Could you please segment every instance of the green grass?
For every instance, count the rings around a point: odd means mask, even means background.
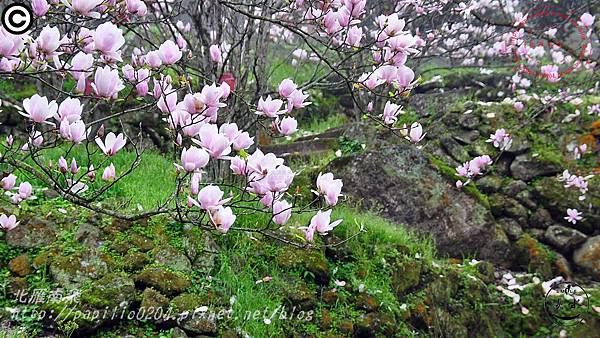
[[[175,169],[171,161],[167,157],[152,151],[145,151],[138,166],[129,174],[115,184],[103,197],[110,200],[119,199],[126,202],[125,209],[137,209],[139,204],[144,210],[153,209],[160,203],[166,200],[175,189]],[[95,165],[96,181],[90,184],[91,188],[99,188],[106,184],[101,178],[104,168],[112,162],[116,168],[117,176],[129,169],[136,160],[136,154],[132,151],[122,150],[114,156],[109,158],[99,152],[92,155],[90,163]],[[64,156],[69,164],[74,157],[80,168],[80,175],[86,172],[88,163],[85,145],[74,146],[70,151],[62,147],[43,150],[38,159],[39,163],[53,162],[55,174],[59,174],[56,164],[60,156]],[[35,187],[42,187],[42,182],[24,172],[18,172],[17,176],[24,179],[26,176]],[[89,144],[90,149],[97,149],[96,144]],[[33,160],[27,159],[27,163],[34,164]]]

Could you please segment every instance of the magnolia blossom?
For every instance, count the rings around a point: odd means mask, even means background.
[[[287,98],[297,89],[297,85],[290,79],[288,78],[283,80],[280,84],[278,88],[279,95],[285,98]]]
[[[273,203],[273,222],[279,225],[283,225],[287,223],[287,222],[291,216],[292,210],[292,205],[287,202],[286,200],[280,200]]]
[[[80,101],[76,98],[67,98],[59,105],[58,109],[58,113],[54,116],[57,120],[62,121],[66,120],[70,123],[81,119],[81,115],[83,110],[83,106]]]
[[[275,169],[268,172],[265,178],[265,182],[261,182],[266,184],[266,188],[272,192],[279,192],[287,190],[292,182],[295,175],[292,170],[288,167],[284,165],[280,165]]]
[[[61,156],[58,161],[58,163],[59,171],[64,174],[68,172],[68,165],[66,159],[62,156]]]
[[[113,163],[112,163],[104,169],[102,176],[102,180],[107,181],[111,181],[115,179],[116,175],[116,169]]]
[[[305,230],[305,234],[307,241],[312,242],[314,233],[316,231],[323,235],[327,235],[328,232],[332,230],[343,221],[341,219],[330,223],[330,219],[332,210],[331,209],[324,212],[318,211],[316,215],[312,218],[309,226]]]
[[[574,224],[578,223],[576,222],[582,220],[582,213],[575,209],[569,209],[571,208],[567,209],[567,216],[564,217],[564,219],[573,224]]]
[[[72,158],[72,159],[70,167],[70,171],[74,176],[79,171],[79,167],[78,166],[75,158]]]
[[[60,133],[62,137],[76,144],[80,144],[84,140],[85,140],[87,136],[86,129],[84,122],[80,120],[69,124],[68,120],[63,120],[60,125]]]
[[[239,156],[235,156],[230,159],[231,163],[230,168],[235,175],[239,175],[241,176],[246,175],[246,161]]]
[[[581,158],[587,151],[587,144],[583,144],[575,146],[573,150],[575,160],[576,159],[581,159]]]
[[[32,45],[30,45],[30,53],[35,57],[38,52],[47,58],[50,59],[56,55],[58,55],[57,49],[59,48],[61,43],[60,32],[58,28],[56,27],[45,26],[40,33],[38,37]]]
[[[286,117],[281,120],[280,124],[275,123],[276,126],[280,133],[286,136],[290,135],[294,133],[298,130],[297,127],[298,124],[296,119],[292,117]]]
[[[46,0],[32,0],[31,2],[31,6],[33,11],[36,16],[41,17],[45,15],[48,11],[50,7],[50,6]]]
[[[230,200],[231,199],[222,199],[224,193],[218,186],[210,185],[201,189],[198,195],[199,207],[204,210],[213,210],[217,208]]]
[[[46,120],[54,116],[58,110],[58,106],[56,101],[50,101],[49,103],[47,97],[42,97],[35,93],[31,98],[26,98],[23,102],[23,107],[26,113],[18,112],[22,115],[28,118],[37,123],[47,123]]]
[[[466,162],[462,165],[456,168],[456,172],[457,176],[463,177],[467,178],[467,182],[463,184],[460,180],[456,182],[456,186],[459,188],[466,184],[470,182],[470,180],[476,176],[481,174],[485,168],[493,163],[492,159],[487,155],[484,155],[473,158],[470,162]]]
[[[116,99],[120,91],[125,88],[124,84],[119,76],[117,68],[112,70],[110,66],[106,66],[103,68],[98,68],[95,73],[94,83],[92,83],[92,87],[97,95],[104,98],[109,98]]]
[[[18,226],[19,222],[17,222],[15,215],[6,216],[5,214],[1,214],[0,217],[0,228],[1,228],[6,231],[9,231],[13,229],[17,226]]]
[[[223,206],[218,206],[214,209],[210,210],[209,214],[211,222],[214,226],[216,226],[218,231],[222,233],[226,233],[230,229],[231,225],[236,221],[236,217],[233,213],[232,209],[229,207],[224,208]]]
[[[514,103],[513,106],[516,111],[519,112],[523,111],[524,107],[524,104],[522,102],[518,101]]]
[[[94,17],[95,18],[99,18],[100,14],[96,12],[92,12],[92,10],[102,3],[105,0],[72,0],[70,5],[66,0],[62,1],[74,11],[84,16]]]
[[[206,166],[209,161],[209,156],[207,152],[203,149],[191,146],[187,149],[183,148],[181,155],[181,159],[184,169],[188,172],[193,172],[198,170]]]
[[[200,187],[200,183],[202,176],[203,175],[199,172],[194,172],[191,177],[190,182],[190,191],[193,195],[197,195],[199,193]]]
[[[9,190],[13,189],[16,183],[17,176],[16,176],[13,174],[9,174],[9,175],[3,178],[0,182],[1,187],[5,190]]]
[[[31,197],[33,192],[33,188],[31,184],[28,182],[23,182],[19,185],[18,192],[18,196],[22,201]]]
[[[316,194],[324,196],[327,204],[331,206],[336,205],[340,196],[342,196],[341,192],[343,185],[342,179],[334,179],[334,175],[331,173],[327,173],[325,174],[319,173],[316,183],[317,189]]]
[[[219,134],[217,126],[212,124],[204,124],[200,129],[198,134],[200,141],[192,139],[193,142],[203,147],[213,158],[217,159],[222,158],[227,155],[231,152],[231,143],[226,135]]]
[[[580,18],[579,24],[580,24],[587,28],[587,27],[591,27],[593,25],[595,18],[595,17],[591,15],[592,14],[585,12],[587,13],[582,14]]]
[[[274,118],[281,114],[285,113],[281,109],[282,104],[283,106],[283,101],[278,99],[272,99],[270,95],[266,99],[260,98],[258,103],[256,114],[261,115],[265,115],[269,117]]]
[[[105,22],[97,27],[93,36],[94,47],[104,55],[110,58],[121,62],[120,54],[119,50],[125,43],[122,30],[111,22]],[[95,1],[102,2],[102,0],[93,0]]]
[[[117,136],[112,132],[107,134],[104,142],[99,138],[100,137],[96,138],[96,142],[104,154],[108,156],[112,156],[116,154],[119,150],[125,146],[126,140],[123,134],[121,133]]]
[[[493,142],[493,146],[503,151],[507,150],[511,147],[512,143],[512,138],[509,136],[511,135],[504,130],[506,129],[500,128],[502,129],[497,129],[494,134],[491,134],[489,139],[485,141],[492,144]]]
[[[309,96],[310,95],[304,93],[301,89],[296,89],[289,95],[287,103],[287,111],[290,112],[294,109],[298,109],[303,108],[311,104],[313,102],[305,102],[305,101]]]
[[[395,123],[397,120],[397,115],[402,114],[404,114],[404,111],[403,111],[401,106],[394,104],[389,101],[387,101],[384,107],[384,110],[382,116],[385,124],[391,125]]]
[[[212,61],[218,63],[222,63],[222,53],[220,47],[217,45],[212,45],[209,47],[209,51],[210,55]]]
[[[423,128],[421,124],[417,122],[414,122],[411,126],[407,136],[406,137],[408,140],[415,144],[419,142],[424,138],[426,133],[423,133]]]
[[[174,64],[181,59],[182,53],[177,45],[172,40],[166,40],[159,48],[159,52],[162,63],[166,65],[170,65]]]

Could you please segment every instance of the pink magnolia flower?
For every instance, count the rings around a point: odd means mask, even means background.
[[[181,159],[183,167],[187,172],[193,172],[198,170],[206,166],[209,161],[209,156],[207,152],[203,149],[191,146],[187,149],[183,148],[181,155]]]
[[[62,137],[76,144],[80,144],[84,140],[86,139],[87,135],[84,122],[80,120],[76,121],[72,123],[69,123],[68,120],[63,120],[60,125],[60,133]]]
[[[115,179],[116,175],[116,169],[113,163],[112,163],[104,169],[102,176],[102,180],[107,181],[111,181]]]
[[[421,124],[417,122],[414,122],[411,126],[407,136],[406,138],[410,141],[415,144],[419,142],[424,138],[426,133],[423,133],[423,129]]]
[[[58,28],[56,27],[45,26],[40,33],[38,37],[35,42],[35,46],[37,50],[43,54],[46,58],[51,58],[55,55],[57,55],[56,51],[59,47],[61,43],[60,32]]]
[[[177,91],[172,91],[167,93],[163,92],[163,94],[159,99],[157,103],[158,108],[164,113],[167,114],[175,111],[176,109],[178,97]]]
[[[273,203],[273,222],[279,225],[283,225],[286,224],[291,216],[292,210],[292,205],[284,200],[280,200]]]
[[[119,49],[125,44],[125,40],[123,36],[122,30],[112,23],[110,22],[105,22],[97,27],[93,35],[94,47],[104,55],[118,61],[121,61]],[[96,1],[102,2],[102,0],[93,0]]]
[[[222,63],[222,53],[220,47],[217,45],[211,45],[209,49],[210,56],[212,61],[218,63]]]
[[[279,95],[285,98],[288,98],[297,88],[297,86],[291,79],[287,78],[289,79],[284,79],[280,84],[278,88]]]
[[[282,119],[280,124],[278,125],[278,129],[280,133],[287,136],[292,134],[296,132],[298,130],[297,127],[298,124],[296,119],[292,117],[286,117]]]
[[[98,12],[92,12],[92,10],[102,3],[105,0],[72,0],[71,5],[65,0],[63,0],[63,4],[64,3],[74,11],[84,16],[94,17],[99,19],[100,15]]]
[[[96,142],[104,154],[108,156],[112,156],[116,154],[119,150],[125,146],[126,140],[123,134],[121,133],[117,136],[112,132],[107,134],[104,142],[99,138],[100,137],[96,138]]]
[[[36,130],[37,131],[34,131],[32,136],[29,137],[29,144],[31,144],[37,147],[41,146],[44,140],[41,132]]]
[[[326,203],[331,206],[336,205],[340,196],[342,196],[341,192],[343,185],[342,179],[334,179],[334,175],[332,173],[328,173],[324,174],[320,173],[317,178],[316,185],[317,185],[317,189],[316,193],[325,197]]]
[[[92,87],[96,93],[99,97],[116,99],[120,91],[125,88],[121,79],[118,74],[118,70],[109,68],[111,66],[106,66],[103,68],[98,68],[95,74],[94,83],[92,83]]]
[[[147,13],[147,7],[143,0],[126,0],[127,11],[130,13],[135,14],[141,17],[146,15]]]
[[[411,84],[414,79],[415,75],[412,69],[403,65],[402,65],[398,67],[398,71],[397,82],[401,87],[407,87]]]
[[[363,37],[363,33],[362,28],[357,27],[353,25],[348,31],[345,42],[348,45],[352,47],[359,47],[361,41]]]
[[[201,146],[208,151],[211,156],[216,159],[222,158],[228,155],[231,151],[231,143],[225,135],[219,134],[217,126],[213,124],[204,124],[200,129],[198,134],[200,141],[192,139],[193,142]]]
[[[307,240],[312,242],[312,236],[315,230],[322,235],[327,235],[328,232],[332,230],[343,221],[341,219],[337,220],[331,223],[330,224],[330,220],[332,209],[323,212],[319,210],[315,216],[314,215],[309,226],[305,231]]]
[[[93,165],[89,165],[91,166],[88,168],[87,176],[90,181],[95,181],[96,175],[95,170]]]
[[[93,66],[94,60],[94,56],[83,52],[79,52],[72,58],[70,72],[77,81],[77,90],[80,92],[84,92],[86,84],[86,80],[90,73]]]
[[[147,95],[149,91],[150,70],[146,69],[141,69],[135,72],[135,78],[138,82],[136,85],[136,89],[138,97],[143,97]]]
[[[238,151],[242,149],[247,149],[254,144],[254,137],[250,137],[249,133],[247,132],[243,132],[234,140],[233,145],[234,150]]]
[[[172,40],[166,40],[159,48],[159,52],[162,63],[166,65],[170,65],[174,64],[181,59],[182,53],[177,45]]]
[[[14,215],[6,216],[5,214],[1,214],[0,217],[0,228],[1,228],[6,231],[9,231],[13,229],[17,226],[18,226],[19,222],[17,222],[16,218]]]
[[[235,156],[230,159],[231,163],[230,168],[235,175],[239,175],[242,176],[246,175],[246,161],[239,156]]]
[[[75,158],[72,158],[72,161],[70,167],[70,171],[74,176],[79,171],[79,167],[78,166]]]
[[[62,155],[58,161],[58,163],[59,171],[64,174],[68,172],[68,165],[66,160]]]
[[[582,213],[575,209],[569,209],[571,208],[567,209],[567,216],[563,218],[572,224],[576,224],[578,220],[579,221],[582,220]]]
[[[194,172],[191,177],[190,182],[190,192],[194,195],[198,195],[199,193],[200,187],[200,183],[202,176],[203,175],[199,172]]]
[[[524,108],[524,104],[522,102],[518,101],[513,104],[514,109],[518,112],[521,112]]]
[[[209,212],[210,218],[213,225],[216,226],[218,231],[222,233],[226,233],[230,228],[236,220],[236,216],[233,213],[232,208],[228,207],[225,208],[221,206],[217,206],[217,207]]]
[[[584,143],[575,147],[574,150],[573,149],[575,159],[581,159],[582,155],[584,155],[587,151],[587,144]]]
[[[508,150],[512,144],[512,139],[510,136],[510,134],[505,131],[506,130],[502,128],[497,130],[496,130],[494,134],[491,134],[489,139],[485,141],[493,143],[494,147],[498,148],[501,150]]]
[[[147,65],[151,67],[152,68],[157,68],[161,66],[162,64],[162,60],[161,55],[159,51],[151,51],[147,53],[145,60]]]
[[[256,150],[252,155],[248,157],[248,161],[247,166],[251,171],[261,177],[265,175],[270,171],[283,164],[284,160],[276,157],[273,153],[269,153],[265,155],[260,149],[256,149]]]
[[[290,112],[294,109],[299,109],[307,106],[311,104],[311,102],[305,102],[305,101],[309,96],[308,94],[304,94],[301,89],[297,89],[292,92],[288,98],[288,105],[287,109],[289,113]]]
[[[209,86],[205,85],[200,93],[199,98],[200,102],[208,108],[203,112],[207,116],[216,118],[216,115],[219,108],[228,106],[224,103],[219,101],[223,98],[224,92],[223,88],[219,85],[213,84]]]
[[[217,208],[225,203],[231,199],[222,199],[224,193],[218,186],[210,185],[201,189],[198,195],[198,200],[200,204],[200,208],[204,210],[212,210]]]
[[[591,15],[592,14],[585,12],[587,13],[585,13],[581,15],[579,23],[587,28],[592,26],[594,22],[595,18],[595,17]]]
[[[12,190],[14,187],[16,183],[17,176],[16,176],[13,174],[9,174],[9,175],[3,178],[0,182],[0,184],[4,190]]]
[[[48,11],[50,7],[50,6],[46,0],[32,0],[31,2],[31,6],[33,11],[36,16],[41,17],[45,15]]]
[[[24,200],[30,198],[33,192],[33,188],[31,184],[28,182],[22,182],[19,186],[18,191],[18,195],[21,200]]]
[[[271,192],[279,192],[287,190],[291,184],[295,175],[292,170],[288,167],[284,165],[281,165],[275,169],[268,172],[265,179],[267,187]]]
[[[265,115],[274,118],[281,114],[285,113],[281,109],[282,104],[283,106],[283,101],[278,99],[273,100],[269,94],[266,99],[260,98],[258,103],[257,108],[256,114],[261,115]]]
[[[402,114],[404,114],[402,107],[389,101],[387,101],[384,107],[384,110],[382,116],[385,124],[391,125],[395,123],[397,120],[397,115]]]
[[[24,35],[15,35],[8,33],[2,25],[0,25],[0,56],[2,56],[10,58],[19,54],[23,50],[24,46]]]
[[[47,123],[46,120],[55,115],[58,109],[57,101],[50,101],[49,103],[47,97],[42,97],[36,94],[30,98],[26,98],[23,102],[23,107],[26,113],[20,112],[20,114],[28,118],[37,123]]]
[[[81,115],[83,110],[83,106],[77,98],[67,98],[59,105],[58,109],[58,113],[54,117],[61,122],[65,120],[70,123],[81,119]]]

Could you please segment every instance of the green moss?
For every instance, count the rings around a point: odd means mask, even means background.
[[[464,178],[457,176],[455,168],[450,167],[443,161],[439,159],[432,155],[429,155],[429,159],[432,164],[441,174],[454,180],[464,180]],[[465,185],[462,189],[482,203],[482,205],[488,209],[490,209],[490,204],[487,196],[477,189],[476,184],[472,183]]]

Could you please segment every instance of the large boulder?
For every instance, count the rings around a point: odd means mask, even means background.
[[[436,240],[439,253],[455,257],[461,257],[472,255],[501,263],[511,262],[510,245],[503,231],[497,227],[489,210],[474,197],[455,188],[452,181],[442,176],[420,149],[407,144],[386,145],[361,154],[336,159],[330,165],[330,170],[344,181],[344,193],[351,196],[365,208],[377,211],[385,217],[423,234],[432,236]]]
[[[573,259],[574,263],[581,269],[591,274],[596,280],[600,280],[600,236],[596,236],[591,238],[590,238],[578,249],[574,252]]]

